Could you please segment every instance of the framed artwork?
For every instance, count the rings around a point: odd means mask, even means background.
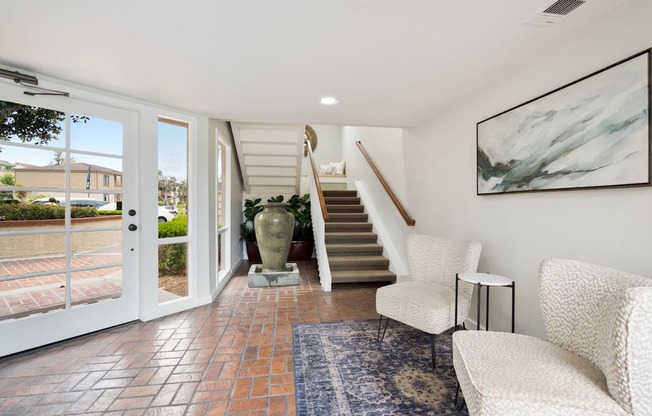
[[[651,185],[651,119],[650,110],[652,77],[650,67],[650,50],[638,54],[509,110],[477,123],[477,195],[520,192]]]

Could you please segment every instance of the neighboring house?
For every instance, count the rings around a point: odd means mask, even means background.
[[[72,163],[71,168],[71,188],[86,190],[90,192],[105,191],[100,198],[107,202],[114,202],[121,197],[110,192],[122,190],[122,172],[106,167],[84,163]],[[55,165],[39,166],[20,163],[15,163],[14,168],[16,182],[26,187],[53,188],[65,188],[65,165]],[[88,197],[88,192],[71,193],[71,197]],[[63,193],[52,192],[49,196],[64,197]],[[93,197],[100,199],[99,194]]]

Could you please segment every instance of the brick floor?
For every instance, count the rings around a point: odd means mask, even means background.
[[[336,285],[331,293],[321,292],[315,262],[300,262],[301,284],[294,287],[251,289],[247,287],[247,264],[243,265],[212,304],[145,323],[135,322],[13,356],[0,359],[0,415],[58,415],[62,414],[153,415],[295,415],[295,404],[291,325],[296,322],[334,321],[377,318],[375,311],[375,292],[378,285]]]

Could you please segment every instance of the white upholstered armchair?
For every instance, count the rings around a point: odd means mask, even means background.
[[[544,261],[539,269],[540,301],[549,341],[528,336],[509,333],[477,331],[458,331],[453,336],[453,357],[455,369],[470,415],[652,415],[652,280],[620,271],[576,261],[554,259]]]
[[[422,235],[410,234],[407,238],[407,252],[410,271],[410,280],[396,283],[378,289],[376,295],[376,309],[380,317],[378,331],[378,340],[382,342],[390,318],[431,334],[431,349],[433,368],[436,363],[435,336],[454,326],[455,304],[455,287],[456,273],[473,272],[477,270],[482,245],[475,241],[462,241]],[[459,321],[463,322],[470,310],[473,285],[460,281],[459,294]],[[384,317],[387,318],[381,337],[381,328]]]

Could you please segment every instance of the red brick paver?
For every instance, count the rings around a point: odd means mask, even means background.
[[[291,323],[378,318],[375,312],[375,292],[378,285],[357,285],[337,286],[329,293],[322,292],[318,282],[316,264],[312,262],[300,262],[301,285],[293,287],[253,289],[247,287],[247,265],[243,266],[212,304],[149,322],[132,323],[6,358],[0,360],[0,414],[63,414],[174,415],[295,415],[295,406]]]
[[[0,281],[0,320],[20,318],[35,313],[41,313],[56,309],[61,309],[65,307],[65,288],[66,278],[64,273],[57,273],[43,276]],[[121,267],[108,267],[99,269],[71,272],[71,296],[72,304],[88,303],[111,298],[118,298],[122,295],[121,274]],[[65,269],[65,259],[61,257],[12,260],[0,261],[0,277],[7,277],[19,274],[32,273],[44,271]],[[119,256],[89,254],[81,256],[73,256],[70,263],[73,268],[114,263],[122,261]]]

